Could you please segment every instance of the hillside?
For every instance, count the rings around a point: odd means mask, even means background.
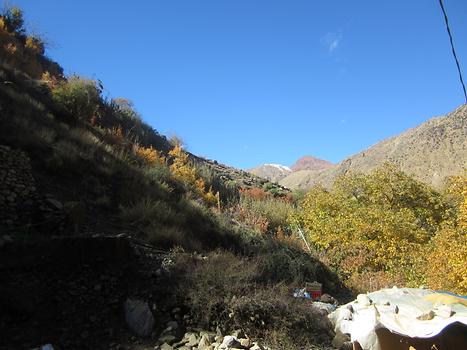
[[[274,182],[278,182],[285,177],[289,175],[293,171],[289,167],[277,164],[264,164],[248,170],[249,173],[253,174],[262,178],[267,179]]]
[[[42,41],[27,34],[20,8],[7,8],[0,16],[0,268],[0,349],[33,349],[49,343],[55,349],[176,349],[188,342],[196,346],[201,342],[220,345],[231,334],[249,344],[246,348],[258,348],[256,340],[278,349],[297,349],[304,346],[324,349],[334,336],[325,316],[310,308],[304,301],[291,298],[290,291],[298,285],[319,280],[326,292],[347,298],[348,290],[324,264],[304,251],[302,244],[284,224],[293,206],[285,188],[248,173],[191,154],[144,122],[129,100],[104,96],[102,82],[74,75],[65,77],[60,66],[46,57]]]
[[[393,163],[403,171],[414,176],[416,179],[438,188],[443,186],[446,177],[462,174],[467,164],[467,106],[463,105],[447,115],[433,118],[418,126],[395,136],[382,141],[344,160],[335,166],[322,172],[304,171],[293,173],[286,178],[280,181],[281,185],[291,188],[309,188],[315,184],[319,183],[329,186],[338,175],[350,172],[360,172],[367,173],[387,162]]]

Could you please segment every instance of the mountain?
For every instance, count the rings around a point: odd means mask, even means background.
[[[292,171],[297,172],[295,171],[305,170],[320,171],[328,169],[334,166],[331,162],[313,157],[314,156],[307,155],[297,160],[291,167]]]
[[[267,179],[271,181],[278,182],[282,179],[289,175],[293,171],[288,167],[283,165],[277,164],[264,164],[257,167],[248,170],[248,172],[257,176]]]
[[[305,171],[295,172],[280,181],[281,185],[291,188],[309,188],[318,182],[328,187],[338,175],[350,172],[359,172],[366,173],[386,162],[392,163],[421,181],[438,188],[443,186],[446,177],[461,174],[467,166],[467,105],[463,105],[445,116],[435,117],[420,125],[395,136],[382,141],[357,154],[351,156],[333,167],[321,172]]]

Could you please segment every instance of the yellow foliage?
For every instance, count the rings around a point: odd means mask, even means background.
[[[467,172],[462,176],[455,176],[450,178],[449,185],[446,193],[453,195],[457,204],[458,208],[458,212],[457,223],[460,228],[467,230]]]
[[[448,212],[446,203],[441,195],[403,173],[390,166],[386,166],[367,175],[347,175],[337,179],[331,191],[318,187],[313,188],[306,196],[298,213],[289,220],[305,228],[310,241],[318,251],[325,255],[327,260],[344,279],[350,280],[355,287],[362,287],[355,284],[365,276],[378,275],[377,280],[389,284],[395,283],[416,286],[425,282],[422,267],[425,261],[425,251],[431,239],[439,229]]]
[[[140,159],[147,164],[151,166],[157,165],[161,165],[165,164],[166,160],[165,157],[160,154],[157,150],[152,147],[146,148],[141,146],[137,144],[136,143],[133,147],[134,152],[139,159]]]
[[[184,183],[189,187],[191,187],[196,194],[203,199],[206,204],[211,205],[215,205],[218,200],[217,196],[212,192],[212,188],[206,191],[206,186],[204,181],[202,178],[198,178],[196,174],[196,168],[189,162],[188,154],[184,152],[180,144],[176,144],[169,154],[172,160],[172,164],[170,166],[170,171],[174,177]]]
[[[44,43],[38,38],[31,36],[30,36],[26,38],[26,40],[25,47],[30,50],[31,50],[32,53],[42,55],[45,53]]]
[[[430,287],[434,289],[442,289],[447,290],[461,294],[467,294],[467,235],[465,230],[460,228],[446,227],[439,231],[432,241],[431,248],[427,256],[426,269],[427,282]]]

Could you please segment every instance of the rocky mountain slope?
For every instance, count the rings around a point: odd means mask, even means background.
[[[338,175],[346,173],[350,171],[366,173],[386,162],[393,163],[402,170],[422,181],[437,188],[443,187],[446,177],[462,173],[467,166],[467,105],[463,105],[447,115],[433,118],[418,126],[395,136],[382,141],[361,152],[349,157],[341,162],[336,166],[322,172],[304,171],[295,172],[279,182],[283,185],[290,188],[309,188],[318,182],[328,187]]]
[[[283,165],[277,164],[264,164],[248,170],[248,172],[257,176],[267,179],[271,181],[277,182],[289,175],[293,171],[288,167]]]
[[[304,170],[305,174],[311,173],[318,174],[323,171],[332,167],[333,167],[333,164],[325,160],[319,159],[308,155],[299,159],[290,167],[278,164],[264,164],[248,170],[248,172],[262,178],[266,179],[270,181],[279,183],[282,186],[289,188],[289,184],[294,184],[297,177],[301,178]]]
[[[297,160],[291,167],[292,171],[296,172],[297,171],[303,170],[320,171],[328,169],[332,167],[333,165],[332,163],[326,160],[319,159],[315,157],[308,155]]]

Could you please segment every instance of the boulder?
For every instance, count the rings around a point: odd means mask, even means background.
[[[241,343],[233,336],[225,336],[222,343],[219,348],[222,349],[239,348],[241,347]]]
[[[210,347],[211,343],[209,340],[208,336],[205,334],[203,334],[198,344],[198,350],[206,350]]]
[[[320,302],[331,304],[337,304],[337,300],[333,297],[331,295],[324,293],[320,298]]]
[[[140,300],[127,299],[124,306],[125,314],[125,319],[127,324],[131,331],[137,335],[142,337],[146,337],[150,335],[154,327],[154,318],[152,313],[147,302]]]

